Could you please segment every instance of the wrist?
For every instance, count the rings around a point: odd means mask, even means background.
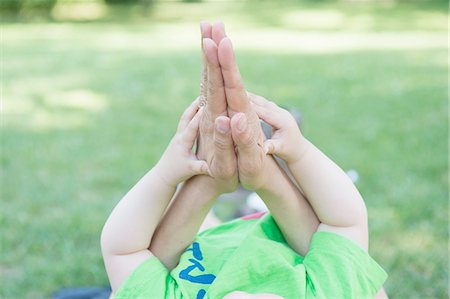
[[[259,194],[260,193],[272,192],[273,190],[277,188],[276,185],[278,180],[277,179],[280,174],[280,170],[277,163],[274,158],[273,156],[267,156],[266,158],[267,160],[265,164],[264,168],[261,172],[264,174],[261,178],[257,185],[256,185],[251,189],[255,192]]]
[[[165,164],[163,159],[162,159],[154,166],[152,171],[157,178],[159,179],[161,183],[171,188],[176,188],[177,185],[182,182],[175,179],[172,174],[168,170],[171,168],[166,165]]]
[[[185,185],[189,186],[198,190],[198,197],[205,201],[215,200],[219,195],[223,193],[218,185],[213,178],[206,175],[199,175],[192,177],[185,182]]]
[[[311,142],[307,139],[300,133],[298,138],[294,139],[298,142],[295,143],[294,149],[295,155],[291,155],[293,156],[285,161],[288,165],[292,165],[303,159],[306,154],[311,146]]]

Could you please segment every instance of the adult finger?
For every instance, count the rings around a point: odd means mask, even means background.
[[[278,139],[268,139],[270,140],[266,140],[263,145],[263,149],[265,154],[274,154],[276,155],[283,152],[283,143]]]
[[[227,102],[229,107],[234,111],[243,112],[247,112],[249,108],[249,102],[241,76],[236,61],[232,46],[231,41],[228,37],[224,37],[221,41],[218,47],[218,56],[223,78]]]
[[[206,162],[202,160],[193,160],[189,162],[189,166],[191,171],[191,174],[196,175],[204,174],[207,175],[211,175],[210,172],[209,166],[208,166],[207,162]]]
[[[209,22],[205,21],[201,21],[200,24],[200,28],[202,40],[204,39],[202,38],[212,38],[212,26]]]
[[[237,113],[231,118],[230,125],[232,133],[232,138],[237,147],[239,154],[254,154],[256,149],[258,145],[256,139],[252,133],[251,129],[248,125],[248,121],[246,115],[243,113]]]
[[[198,134],[200,119],[203,112],[204,114],[204,108],[200,108],[200,109],[193,117],[189,122],[183,133],[183,141],[190,145],[193,145]]]
[[[186,128],[188,124],[193,118],[196,114],[199,109],[199,97],[197,97],[189,106],[183,113],[181,117],[177,128],[177,132]]]
[[[206,61],[207,78],[206,89],[206,98],[207,102],[206,106],[208,112],[215,116],[226,111],[227,103],[226,104],[225,93],[223,83],[223,79],[222,74],[219,63],[217,51],[217,46],[213,40],[209,38],[203,38],[203,50],[205,55]]]
[[[207,64],[205,54],[203,50],[203,39],[206,38],[212,38],[212,26],[209,22],[205,21],[201,21],[200,24],[201,39],[202,59],[202,73],[200,87],[200,92],[201,98],[200,105],[202,106],[206,105],[206,100],[207,94],[206,90],[207,84]]]
[[[277,111],[278,112],[283,111],[287,112],[287,111],[279,106],[274,102],[268,100],[261,96],[254,94],[250,92],[247,92],[250,103],[260,106],[261,106],[269,110]]]
[[[212,38],[216,45],[219,45],[222,39],[226,36],[225,31],[225,26],[223,22],[219,21],[220,22],[216,22],[212,27]]]
[[[232,165],[236,163],[235,159],[234,144],[231,135],[230,119],[226,116],[218,116],[215,120],[214,143],[214,157],[216,165],[221,169],[227,170],[228,169],[235,169]],[[225,173],[221,175],[226,175]]]
[[[278,129],[282,127],[291,116],[289,115],[285,115],[281,109],[277,106],[276,108],[270,109],[264,106],[260,106],[255,104],[252,104],[251,106],[258,116],[261,119],[273,127],[277,128]]]
[[[266,105],[271,101],[269,101],[263,97],[250,92],[247,92],[248,97],[250,101],[251,102],[260,106],[264,106]]]

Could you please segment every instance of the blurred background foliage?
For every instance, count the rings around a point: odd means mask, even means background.
[[[223,20],[234,44],[242,75],[248,89],[282,105],[299,109],[304,117],[303,133],[346,170],[355,169],[359,174],[358,187],[366,201],[370,219],[371,253],[390,275],[385,287],[391,298],[448,298],[448,96],[447,1],[255,1],[194,1],[0,0],[1,22],[1,78],[2,92],[1,137],[0,298],[47,298],[59,288],[108,284],[99,248],[100,231],[111,210],[124,194],[158,159],[174,132],[180,113],[198,93],[201,66],[198,26],[200,20]]]
[[[142,14],[147,15],[152,7],[156,4],[175,2],[193,3],[210,2],[201,0],[95,0],[0,0],[0,12],[3,20],[34,20],[38,19],[61,20],[95,20],[104,19],[116,15],[118,9],[119,15],[123,15],[123,10],[133,10],[137,15]],[[294,5],[299,3],[312,5],[321,4],[347,3],[358,5],[376,4],[382,7],[392,7],[398,5],[410,5],[427,7],[434,6],[442,7],[447,5],[448,1],[444,0],[352,0],[285,0],[281,1],[247,0],[238,0],[231,2],[240,3],[246,2],[246,3],[256,7],[262,3],[266,4],[272,2],[276,7],[281,3]]]

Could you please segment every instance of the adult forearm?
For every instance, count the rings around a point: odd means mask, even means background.
[[[200,226],[211,208],[218,193],[214,186],[212,178],[205,176],[196,176],[185,182],[175,196],[172,203],[158,226],[152,239],[150,245],[150,251],[169,269],[173,269],[178,263],[180,255],[193,240],[198,231]]]
[[[146,174],[140,180],[122,199],[114,209],[104,226],[101,237],[102,249],[105,253],[119,255],[127,254],[139,251],[147,248],[155,229],[175,190],[174,186],[167,185],[158,175],[155,167]]]
[[[295,185],[278,165],[272,157],[268,162],[266,171],[270,174],[270,179],[267,180],[263,187],[256,191],[268,207],[271,213],[278,225],[286,240],[295,251],[301,255],[305,255],[307,253],[312,236],[316,231],[319,224],[317,217],[308,202]]]
[[[288,164],[290,170],[293,175],[305,194],[321,222],[329,225],[338,226],[351,226],[365,220],[366,212],[364,203],[360,194],[352,182],[341,168],[337,165],[310,142],[303,137],[301,147],[304,151],[299,160]]]

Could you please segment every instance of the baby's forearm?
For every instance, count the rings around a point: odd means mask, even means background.
[[[319,222],[311,206],[295,185],[278,165],[271,156],[266,170],[270,175],[270,179],[264,184],[262,188],[256,191],[268,207],[289,245],[298,253],[304,256],[308,251],[312,235],[316,232]]]
[[[150,244],[150,251],[170,270],[174,268],[178,263],[181,254],[193,241],[202,223],[213,204],[215,199],[218,195],[210,177],[204,176],[195,176],[185,182],[177,193],[166,213],[157,228]]]
[[[325,224],[333,226],[344,227],[350,227],[366,221],[367,214],[364,202],[360,194],[352,182],[343,170],[311,143],[307,139],[302,137],[300,147],[304,149],[300,159],[292,163],[288,163],[289,168],[308,199],[320,221]]]
[[[151,239],[157,225],[170,200],[174,193],[175,187],[170,185],[159,177],[156,166],[142,177],[139,181],[122,199],[117,205],[112,212],[104,226],[101,237],[102,249],[104,253],[115,255],[123,255],[133,253],[148,248]]]

